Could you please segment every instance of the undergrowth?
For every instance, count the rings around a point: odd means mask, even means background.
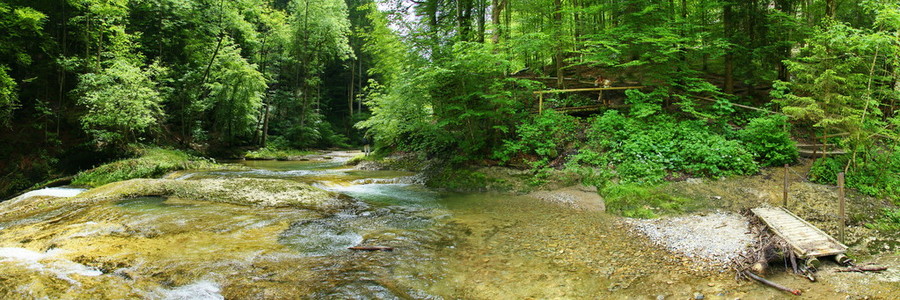
[[[616,185],[610,185],[600,190],[600,194],[604,197],[607,211],[626,217],[637,218],[655,218],[662,214],[681,212],[691,203],[690,199],[672,196],[654,187],[634,184],[620,184]]]
[[[268,147],[248,152],[243,156],[247,159],[274,160],[272,159],[283,160],[288,159],[292,157],[304,156],[305,155],[314,154],[314,151],[291,149],[282,149],[276,148]]]
[[[158,177],[173,171],[188,169],[206,169],[222,167],[211,160],[191,155],[182,151],[158,148],[145,148],[135,150],[137,157],[111,162],[92,169],[80,172],[72,180],[72,185],[97,187],[108,183],[136,178],[147,178]]]

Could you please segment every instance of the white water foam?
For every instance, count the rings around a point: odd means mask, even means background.
[[[221,287],[216,283],[211,281],[203,280],[191,284],[173,288],[171,289],[165,289],[161,290],[162,298],[170,300],[195,299],[202,300],[220,300],[225,298],[221,294]]]
[[[87,190],[85,189],[78,188],[58,187],[50,187],[36,190],[28,192],[10,200],[19,200],[24,199],[35,196],[42,196],[65,197],[73,197]]]
[[[86,266],[69,260],[55,257],[65,251],[61,249],[52,249],[44,253],[38,252],[23,248],[13,247],[0,248],[0,263],[17,263],[29,269],[40,272],[48,272],[54,274],[59,278],[67,281],[75,285],[80,285],[80,283],[69,276],[71,275],[92,276],[101,276],[103,272],[91,267]]]

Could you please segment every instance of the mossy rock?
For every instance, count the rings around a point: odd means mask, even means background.
[[[345,206],[348,202],[335,193],[326,191],[306,184],[287,180],[273,179],[238,178],[232,179],[173,180],[169,179],[135,179],[112,183],[87,191],[71,201],[113,201],[127,198],[145,196],[164,196],[251,206],[272,207],[289,207],[320,210],[332,210]]]

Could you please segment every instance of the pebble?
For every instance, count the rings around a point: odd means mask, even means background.
[[[693,299],[697,300],[701,300],[705,299],[705,297],[702,293],[696,292],[698,293],[694,293],[694,295]]]
[[[674,253],[681,255],[682,264],[699,264],[709,266],[726,266],[731,260],[748,251],[753,239],[753,235],[748,233],[749,221],[741,215],[730,213],[712,213],[704,216],[696,215],[649,220],[637,219],[628,219],[626,222],[638,231],[644,234],[654,243],[661,246]]]

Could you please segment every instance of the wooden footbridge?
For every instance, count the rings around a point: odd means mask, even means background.
[[[538,113],[542,113],[544,109],[543,101],[544,99],[544,94],[552,94],[576,92],[591,92],[595,91],[600,92],[600,97],[598,97],[598,102],[602,100],[602,92],[606,90],[616,90],[639,89],[644,87],[642,86],[626,86],[624,87],[606,87],[584,88],[564,89],[544,90],[533,92],[539,96]],[[578,107],[563,107],[555,108],[554,110],[562,112],[579,112],[600,110],[602,108],[613,108],[617,107],[605,101],[603,104],[582,106]]]
[[[750,210],[770,228],[772,232],[787,242],[796,256],[802,259],[809,261],[818,257],[827,256],[842,255],[847,251],[847,247],[832,237],[806,221],[784,208],[766,207],[761,207]]]

